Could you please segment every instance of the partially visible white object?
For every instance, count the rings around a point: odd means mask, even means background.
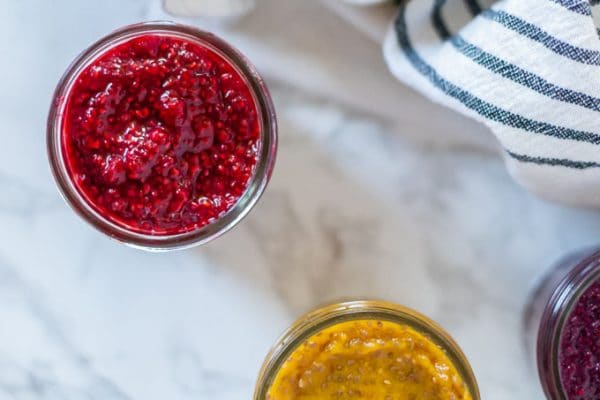
[[[390,16],[394,14],[395,5],[389,1],[371,0],[348,0],[344,1],[334,0],[324,0],[324,4],[326,5],[336,13],[377,43],[381,43],[384,40],[390,20]],[[364,5],[377,4],[377,6],[367,7],[356,7],[356,4]]]
[[[251,10],[255,4],[255,0],[164,0],[164,6],[166,11],[174,15],[187,16],[220,17],[227,17],[240,16]]]
[[[389,0],[344,0],[348,3],[356,5],[369,5],[378,4],[382,3],[389,2]]]

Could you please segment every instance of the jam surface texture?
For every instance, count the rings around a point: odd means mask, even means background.
[[[562,335],[560,357],[560,365],[562,385],[568,400],[600,400],[600,281],[596,281],[578,300],[565,325]]]
[[[157,33],[138,36],[110,48],[86,66],[76,78],[68,96],[62,123],[62,145],[67,168],[77,190],[94,209],[110,221],[135,232],[154,235],[168,235],[192,231],[213,222],[233,207],[245,191],[253,175],[260,149],[260,125],[255,101],[246,81],[229,61],[208,46],[190,39]]]
[[[452,362],[442,349],[425,336],[408,326],[385,321],[369,320],[357,320],[339,323],[315,334],[293,351],[277,373],[268,391],[267,400],[311,400],[354,399],[404,400],[472,400],[469,390]]]

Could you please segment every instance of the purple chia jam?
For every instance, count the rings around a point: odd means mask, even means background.
[[[600,279],[587,289],[577,301],[563,328],[559,361],[563,390],[569,400],[600,400]]]

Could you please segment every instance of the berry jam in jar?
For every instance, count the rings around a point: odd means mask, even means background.
[[[64,197],[79,214],[101,231],[122,242],[145,249],[164,250],[204,243],[227,231],[246,215],[261,195],[271,175],[276,151],[277,131],[273,105],[265,84],[249,61],[235,49],[215,36],[186,26],[165,22],[152,22],[125,27],[100,40],[79,56],[69,68],[57,87],[48,122],[48,149],[52,170]]]
[[[600,398],[600,278],[587,288],[576,302],[564,325],[560,347],[559,361],[563,388],[568,399],[584,400]]]
[[[586,250],[567,257],[546,276],[533,295],[526,316],[527,335],[531,338],[537,338],[534,354],[536,358],[539,376],[547,398],[553,400],[600,400],[600,250]]]

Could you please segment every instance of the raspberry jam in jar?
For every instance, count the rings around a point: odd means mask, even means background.
[[[538,371],[544,391],[549,400],[600,400],[600,250],[585,250],[569,256],[559,263],[542,281],[533,295],[526,313],[526,332],[537,363]]]
[[[439,400],[476,400],[480,398],[475,378],[468,362],[456,343],[438,325],[416,312],[398,305],[379,301],[351,301],[328,306],[314,311],[300,318],[281,338],[266,359],[257,382],[254,400],[386,399]]]
[[[273,104],[264,82],[246,58],[221,39],[190,27],[166,22],[152,22],[125,27],[100,40],[80,55],[68,69],[57,87],[48,122],[48,150],[52,169],[64,198],[82,217],[103,232],[122,242],[145,249],[166,250],[204,243],[227,231],[249,212],[264,190],[272,171],[276,151],[277,131]]]

